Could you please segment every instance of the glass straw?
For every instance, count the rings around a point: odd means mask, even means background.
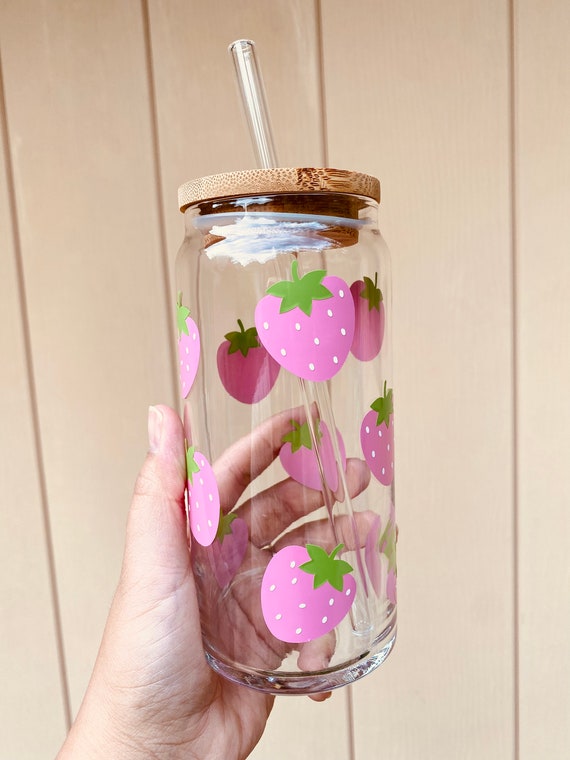
[[[278,164],[260,68],[256,57],[254,41],[241,39],[230,44],[228,50],[232,57],[234,64],[243,106],[258,167],[262,169],[276,168]],[[340,466],[339,472],[346,512],[351,519],[355,541],[354,549],[358,560],[358,569],[362,582],[358,587],[355,603],[351,609],[350,616],[353,631],[358,635],[366,636],[372,629],[366,591],[367,586],[355,518],[344,475]],[[336,430],[328,389],[325,384],[313,383],[299,379],[300,388],[308,420],[311,418],[311,396],[316,403],[319,415],[331,431]],[[336,499],[323,479],[323,493],[334,538],[338,542],[333,510]],[[320,470],[324,472],[317,441],[312,441]],[[337,462],[341,461],[335,434],[332,437]]]
[[[260,68],[256,58],[254,42],[250,40],[242,39],[233,42],[228,49],[233,59],[245,113],[258,166],[263,169],[277,168],[277,158],[269,119],[268,111]]]

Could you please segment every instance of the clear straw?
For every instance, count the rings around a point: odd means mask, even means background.
[[[245,114],[250,131],[251,140],[256,156],[258,167],[262,169],[276,168],[278,166],[261,72],[256,58],[254,41],[242,39],[232,42],[228,49],[233,59]],[[351,519],[355,537],[355,550],[358,560],[358,569],[363,582],[358,585],[357,597],[350,613],[350,619],[354,633],[363,636],[371,632],[370,613],[366,591],[367,587],[353,508],[341,467],[339,467],[346,513]],[[300,378],[300,388],[308,420],[311,416],[311,395],[319,410],[319,415],[326,417],[326,423],[331,432],[336,430],[328,389],[325,383],[306,382]],[[323,477],[323,491],[333,535],[336,541],[337,534],[333,510],[335,499]],[[334,432],[332,438],[337,462],[341,462]],[[317,442],[314,440],[314,447],[320,467]]]
[[[233,59],[245,113],[258,166],[263,169],[275,168],[278,164],[271,128],[261,73],[255,54],[255,46],[252,40],[241,39],[233,42],[228,49]]]

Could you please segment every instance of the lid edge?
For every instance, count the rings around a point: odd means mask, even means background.
[[[376,177],[355,171],[325,167],[282,167],[269,169],[253,169],[215,174],[195,179],[181,185],[178,191],[179,208],[183,212],[190,206],[211,200],[251,195],[261,195],[265,193],[294,193],[327,192],[364,196],[380,203],[380,182]]]

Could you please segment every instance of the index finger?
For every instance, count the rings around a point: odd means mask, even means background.
[[[277,456],[282,445],[282,438],[289,429],[292,420],[301,421],[306,417],[304,408],[300,406],[279,413],[269,418],[247,435],[237,441],[226,450],[213,465],[218,485],[221,506],[224,512],[231,510],[249,484],[265,470]]]

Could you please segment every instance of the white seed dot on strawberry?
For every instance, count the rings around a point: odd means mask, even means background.
[[[295,323],[295,328],[298,332],[299,331],[301,330],[301,326],[300,323],[296,322],[298,323]]]
[[[197,337],[197,336],[196,332],[193,332],[192,337],[193,340],[195,341]]]
[[[196,526],[198,532],[202,531],[201,530],[201,527],[199,523]]]
[[[189,350],[188,346],[186,346],[185,351],[186,354],[189,354]]]
[[[302,627],[301,629],[300,627],[295,630],[296,635],[300,635],[302,632]]]
[[[286,350],[285,348],[281,348],[281,352],[280,350],[281,355],[285,357],[287,354]]]
[[[318,337],[317,337],[315,338],[314,339],[314,344],[318,346],[320,343],[320,341]]]
[[[276,585],[274,584],[273,584],[269,587],[269,591],[272,592],[276,589]]]
[[[263,324],[263,328],[266,330],[270,329],[269,328],[269,324],[266,320]]]
[[[330,598],[329,601],[329,606],[333,606],[334,604],[334,598]]]
[[[204,483],[204,482],[202,478],[200,478],[199,481],[200,485],[202,485],[203,487]]]
[[[212,528],[210,527],[212,527],[212,523],[211,520],[208,520],[208,527]]]
[[[385,472],[385,468],[383,467],[382,467],[382,473],[384,476]]]
[[[338,292],[339,297],[342,298],[344,297],[344,292],[341,288]]]
[[[279,621],[280,620],[282,619],[282,615],[283,614],[279,613],[275,616],[275,619]]]
[[[333,315],[333,311],[330,309],[327,310],[327,315],[330,317],[334,316]]]
[[[387,451],[390,451],[390,444],[387,444]]]
[[[296,566],[296,562],[295,561],[291,561],[290,563],[290,567],[293,568]]]
[[[291,584],[294,585],[298,582],[298,578],[296,577],[295,577],[291,580]]]
[[[186,366],[186,370],[189,371],[190,371],[190,367],[188,363]]]
[[[213,500],[213,496],[210,492],[210,494],[208,494],[208,498],[211,503]]]
[[[378,433],[379,437],[383,437],[383,435],[382,430],[379,430]]]
[[[305,609],[306,607],[306,603],[301,603],[298,605],[300,609]]]
[[[322,619],[322,624],[326,624],[328,620],[327,616],[324,616]]]
[[[197,500],[195,503],[195,507],[198,508],[200,507],[199,503]]]
[[[365,431],[367,434],[370,433],[370,429],[367,425],[365,428]]]
[[[375,450],[372,450],[371,453],[371,457],[374,458],[376,457],[376,453]]]
[[[341,335],[346,336],[346,330],[345,328],[341,328],[340,333],[341,331]]]
[[[316,366],[312,363],[308,363],[310,364],[308,365],[310,370],[313,371],[314,371],[315,367]]]
[[[347,597],[351,595],[351,590],[349,587],[346,592],[345,593],[345,594]]]
[[[337,356],[333,356],[333,362],[334,364],[338,364],[339,360]]]

